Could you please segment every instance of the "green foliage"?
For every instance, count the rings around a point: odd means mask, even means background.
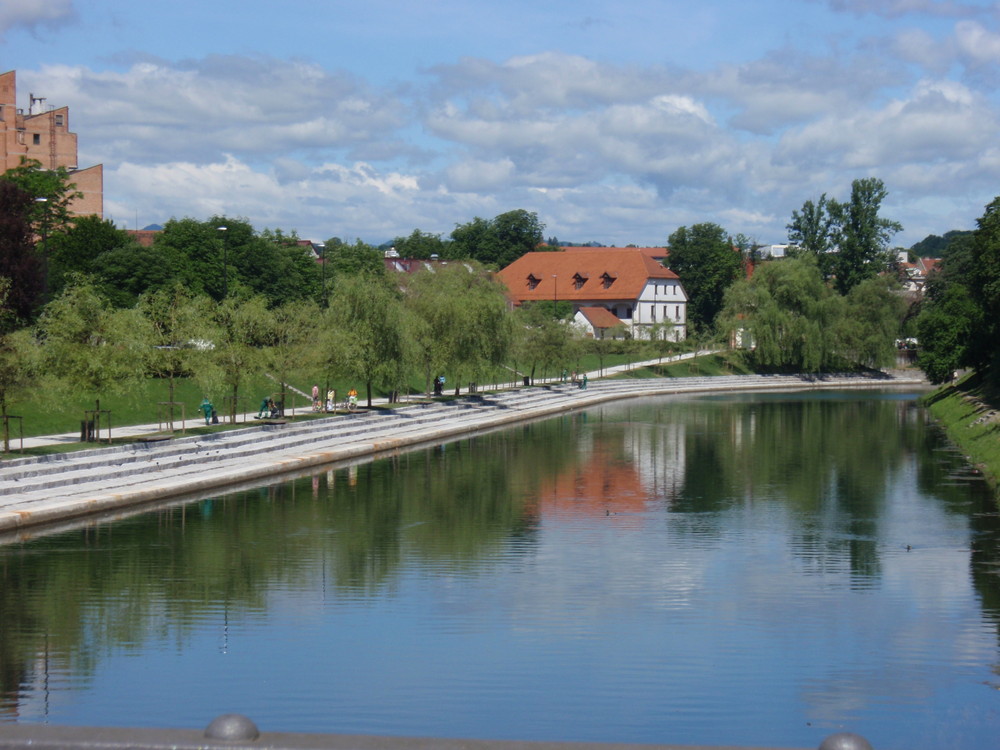
[[[204,387],[206,394],[222,384],[228,392],[227,409],[231,421],[235,422],[241,388],[252,374],[260,372],[263,362],[262,348],[268,341],[270,321],[266,300],[260,295],[243,299],[232,297],[215,306],[212,312],[209,334],[212,345],[212,356],[198,361],[194,376]]]
[[[551,308],[537,303],[526,303],[515,311],[515,329],[516,333],[514,349],[515,360],[529,367],[532,381],[539,366],[545,372],[553,372],[572,365],[580,354],[580,342],[575,328],[567,323],[552,316]]]
[[[405,360],[407,344],[405,336],[403,311],[398,292],[382,274],[347,277],[337,282],[330,305],[331,324],[340,334],[338,343],[343,349],[338,353],[339,370],[345,374],[359,379],[366,384],[368,406],[370,406],[373,386],[392,389],[400,388],[406,380]]]
[[[946,232],[943,236],[929,235],[909,248],[909,254],[914,257],[939,258],[943,256],[951,244],[964,238],[971,238],[973,232],[966,230],[953,230]]]
[[[324,251],[328,264],[328,271],[334,279],[334,286],[337,282],[336,279],[361,275],[384,276],[386,272],[383,257],[383,253],[376,248],[357,239],[354,245],[339,244],[333,247],[328,243]]]
[[[964,365],[969,359],[968,350],[974,331],[980,327],[981,311],[963,284],[950,284],[936,299],[923,307],[917,322],[920,347],[916,362],[932,383],[939,384],[951,380],[954,372]]]
[[[38,160],[22,157],[20,165],[6,171],[0,179],[14,184],[29,195],[32,201],[29,216],[34,232],[39,235],[51,235],[62,231],[70,222],[70,203],[83,195],[75,190],[75,184],[70,181],[71,174],[67,168],[44,169]]]
[[[739,252],[734,249],[724,228],[712,223],[700,223],[689,228],[682,226],[669,237],[669,268],[677,273],[688,297],[688,320],[690,325],[696,328],[711,329],[722,306],[725,290],[742,276],[742,260]]]
[[[987,205],[983,215],[977,222],[978,227],[972,236],[959,235],[950,242],[943,256],[941,270],[928,281],[927,294],[917,322],[921,347],[918,362],[933,383],[949,380],[955,370],[964,367],[973,367],[984,373],[990,365],[1000,364],[1000,197]],[[993,366],[989,372],[998,373],[1000,368]]]
[[[452,241],[447,248],[447,257],[455,259],[467,258],[476,260],[491,268],[503,268],[527,253],[535,250],[543,241],[544,224],[539,222],[537,214],[523,209],[517,209],[497,216],[490,221],[477,217],[464,225],[457,225],[451,234]]]
[[[433,375],[447,373],[459,384],[462,372],[477,377],[490,368],[498,366],[507,356],[512,337],[511,322],[506,309],[506,298],[502,286],[488,277],[479,269],[468,269],[465,264],[451,264],[430,272],[421,272],[414,276],[408,286],[405,301],[410,314],[410,330],[417,357],[425,373],[427,392]]]
[[[899,337],[901,324],[906,306],[898,291],[898,284],[888,275],[867,279],[853,287],[846,296],[844,309],[839,324],[838,354],[846,361],[870,368],[881,368],[893,363],[895,355],[895,340]]]
[[[734,337],[738,335],[745,344],[751,343],[751,357],[757,367],[764,369],[800,369],[813,372],[829,367],[835,359],[834,325],[840,317],[841,300],[825,285],[815,263],[806,258],[761,264],[751,279],[737,282],[726,293],[724,311],[720,319],[720,327]]]
[[[137,310],[116,310],[87,282],[69,287],[45,308],[37,326],[44,343],[43,360],[48,386],[52,391],[89,393],[99,398],[104,392],[124,392],[145,376],[149,336],[146,322]]]
[[[401,257],[415,259],[429,259],[433,256],[445,257],[446,245],[439,234],[425,233],[418,229],[414,229],[408,237],[397,237],[392,241],[392,245]]]
[[[825,278],[832,279],[841,294],[847,294],[854,286],[887,270],[894,259],[888,245],[892,237],[903,228],[899,223],[879,216],[882,202],[888,193],[882,181],[875,177],[853,180],[850,198],[845,204],[822,195],[817,203],[807,200],[800,211],[793,211],[791,222],[787,225],[789,242],[815,258]]]
[[[31,321],[41,300],[44,283],[43,264],[35,250],[29,217],[32,204],[30,195],[12,182],[0,179],[0,279],[6,279],[0,311],[0,333]]]

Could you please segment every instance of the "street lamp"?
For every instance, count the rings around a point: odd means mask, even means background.
[[[43,215],[41,223],[42,245],[43,269],[43,302],[47,303],[49,300],[49,278],[47,236],[48,220],[47,197],[37,197],[33,200],[37,203],[46,205],[40,207],[43,209]]]
[[[553,313],[554,317],[558,317],[557,310],[557,274],[552,274],[553,282]]]
[[[225,235],[221,235],[223,247],[223,283],[224,287],[223,294],[224,299],[228,297],[228,261],[227,244],[225,239]],[[226,232],[228,228],[224,226],[217,227],[217,231],[222,232]]]

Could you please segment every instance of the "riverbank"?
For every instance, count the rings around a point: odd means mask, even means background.
[[[1000,498],[1000,396],[984,384],[981,379],[973,375],[952,384],[941,387],[922,399],[930,412],[941,425],[951,440],[960,448],[967,458],[983,475]]]
[[[284,476],[395,453],[525,421],[562,414],[614,399],[715,392],[904,387],[927,387],[924,379],[916,373],[880,373],[871,375],[792,376],[760,375],[591,381],[587,389],[564,384],[471,395],[458,400],[434,401],[391,410],[355,413],[298,423],[269,423],[207,435],[169,439],[12,460],[0,465],[0,533],[22,537],[32,535],[37,529],[89,517],[115,518],[151,504],[208,497],[235,486],[263,483]]]

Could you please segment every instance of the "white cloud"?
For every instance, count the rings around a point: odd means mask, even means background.
[[[1000,62],[1000,34],[988,30],[978,22],[972,21],[961,21],[955,25],[955,39],[959,52],[966,58],[976,65],[994,65]]]
[[[406,121],[406,105],[389,92],[375,92],[349,73],[329,73],[312,64],[259,58],[212,58],[180,65],[156,61],[138,62],[123,72],[94,72],[81,67],[48,66],[32,77],[32,84],[45,92],[49,101],[70,105],[76,130],[84,128],[99,136],[83,141],[89,157],[101,162],[120,161],[154,162],[179,155],[194,162],[212,162],[225,150],[262,158],[303,151],[346,154],[350,158],[364,158],[366,150],[374,145],[380,155],[409,148],[393,139],[393,131]]]
[[[0,38],[12,29],[23,28],[33,33],[43,27],[55,27],[73,20],[76,16],[72,0],[4,0],[0,5]]]

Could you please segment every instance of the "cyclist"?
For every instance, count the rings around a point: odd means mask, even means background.
[[[358,398],[358,393],[354,387],[352,386],[347,395],[348,406],[353,409],[357,406]]]

